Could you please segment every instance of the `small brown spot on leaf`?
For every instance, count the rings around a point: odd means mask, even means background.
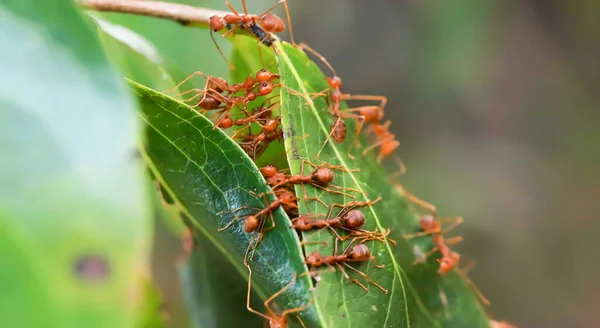
[[[104,256],[96,255],[86,255],[78,258],[74,263],[74,270],[76,275],[81,279],[90,282],[103,282],[108,280],[110,275],[110,265],[108,261]]]

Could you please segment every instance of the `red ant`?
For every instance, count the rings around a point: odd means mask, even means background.
[[[315,228],[317,229],[330,228],[339,240],[343,241],[353,237],[352,242],[360,240],[360,244],[371,240],[378,240],[383,243],[390,231],[383,234],[377,232],[360,229],[365,223],[365,215],[359,210],[355,209],[356,205],[349,207],[344,207],[337,215],[332,216],[333,207],[330,207],[325,219],[313,219],[313,217],[320,217],[324,214],[306,214],[298,217],[291,220],[293,228],[304,231],[310,230]],[[340,228],[349,232],[349,234],[341,237],[334,228]],[[395,246],[395,241],[389,239]]]
[[[269,118],[265,118],[267,113],[270,117],[271,109],[276,103],[275,103],[267,107],[261,106],[256,108],[252,111],[252,115],[245,118],[233,119],[228,115],[226,115],[214,126],[220,128],[227,129],[233,126],[246,126],[236,131],[231,137],[231,138],[235,139],[239,133],[251,127],[251,123],[256,123],[261,126],[263,132],[269,133],[271,132],[275,132],[277,128],[280,124],[280,117],[273,119]]]
[[[266,83],[279,78],[279,75],[271,72],[266,69],[261,69],[256,74],[254,78],[251,74],[244,82],[229,85],[227,81],[222,78],[209,76],[199,71],[193,73],[169,91],[172,92],[176,90],[181,86],[195,76],[200,75],[207,79],[204,89],[194,88],[181,93],[175,96],[185,95],[189,93],[196,92],[194,96],[183,101],[187,102],[191,101],[203,94],[203,98],[198,102],[199,106],[207,110],[217,109],[222,102],[226,102],[229,97],[241,91],[246,95],[251,93],[258,83]],[[227,92],[227,97],[222,95],[223,92]],[[223,97],[216,96],[218,94]]]
[[[259,156],[266,150],[270,143],[276,140],[281,140],[283,137],[283,133],[281,129],[270,132],[266,132],[264,131],[256,135],[250,135],[244,136],[244,139],[238,143],[243,150],[250,156],[255,160]]]
[[[264,44],[268,46],[272,46],[271,39],[271,33],[279,33],[285,30],[285,24],[278,16],[269,13],[283,2],[285,7],[292,43],[295,44],[293,36],[292,28],[287,0],[281,0],[260,15],[256,15],[248,14],[245,0],[242,0],[244,14],[240,14],[231,6],[229,2],[225,3],[232,13],[221,17],[217,15],[211,16],[209,23],[211,37],[220,54],[230,66],[231,70],[235,69],[222,52],[213,36],[213,32],[217,32],[226,28],[230,29],[221,36],[225,37],[234,32],[238,28],[247,29]],[[231,29],[230,25],[235,25]]]
[[[331,131],[326,141],[317,154],[317,159],[331,137],[338,143],[344,142],[346,135],[346,127],[341,118],[352,118],[357,119],[357,129],[355,137],[351,145],[348,150],[348,156],[353,159],[354,158],[350,153],[351,148],[356,142],[365,121],[371,123],[377,123],[383,118],[383,110],[387,103],[387,99],[385,96],[365,95],[357,95],[343,94],[340,89],[342,85],[342,79],[338,76],[333,68],[326,59],[326,58],[304,43],[300,43],[299,48],[308,51],[320,59],[333,73],[333,77],[325,77],[330,88],[322,92],[328,92],[332,103],[330,105],[328,101],[329,110],[336,119],[332,125]],[[340,110],[341,102],[346,100],[356,100],[379,101],[379,105],[362,106]],[[359,114],[350,114],[347,112],[356,112]]]
[[[392,122],[388,120],[383,125],[376,123],[371,126],[376,138],[376,142],[363,150],[363,157],[371,150],[377,147],[380,147],[378,156],[377,157],[377,163],[380,163],[382,159],[391,155],[400,144],[400,142],[395,139],[395,135],[389,131],[389,127]],[[405,170],[404,165],[400,159],[397,156],[396,159],[401,168],[402,174]]]
[[[363,262],[375,259],[367,246],[361,243],[352,246],[352,242],[348,245],[342,254],[337,255],[337,239],[335,240],[334,255],[326,256],[322,256],[319,252],[314,252],[307,256],[305,263],[314,269],[325,265],[334,270],[335,270],[334,265],[338,267],[346,278],[358,285],[366,291],[368,291],[367,287],[356,279],[350,277],[345,271],[343,265],[356,272],[367,280],[387,294],[389,292],[369,277],[369,276],[348,264],[348,262]]]
[[[264,174],[263,175],[266,179],[268,184],[274,189],[285,184],[301,184],[306,195],[305,184],[308,184],[316,188],[318,188],[328,192],[344,195],[355,199],[355,197],[339,190],[346,190],[358,192],[361,192],[355,189],[330,185],[334,178],[334,174],[332,168],[346,172],[354,172],[346,170],[343,166],[335,166],[324,163],[320,165],[316,165],[302,159],[301,166],[300,175],[288,175],[282,172],[275,172],[275,175],[271,172],[265,171],[265,173],[273,174],[268,176]],[[303,174],[305,164],[312,166],[315,169],[308,175]],[[323,201],[316,199],[325,206],[327,206]],[[334,188],[338,190],[333,190],[326,187]]]
[[[442,254],[443,258],[440,264],[440,270],[437,272],[443,275],[453,268],[458,262],[460,256],[456,253],[451,251],[448,246],[449,245],[458,243],[462,241],[462,237],[460,236],[446,240],[442,237],[458,226],[463,221],[462,217],[453,217],[438,219],[431,215],[423,215],[419,222],[422,232],[404,235],[405,239],[429,235],[433,235],[433,239],[435,247],[422,256],[422,259],[417,259],[413,264],[421,262],[428,257],[438,251]],[[442,222],[452,222],[451,226],[443,230],[442,229]]]
[[[270,203],[264,208],[253,214],[245,216],[244,223],[244,230],[247,234],[255,231],[261,227],[261,223],[264,224],[264,220],[260,220],[260,218],[268,214],[272,222],[272,227],[274,227],[275,223],[271,213],[281,206],[286,206],[290,208],[297,208],[297,198],[291,191],[281,188],[278,193],[276,200]],[[217,229],[219,232],[227,229],[236,221],[241,217],[236,215],[225,227]],[[248,206],[243,206],[233,211],[233,213],[246,209],[253,208]],[[264,192],[262,196],[267,195]]]
[[[252,309],[250,300],[251,292],[252,271],[249,265],[245,264],[249,271],[247,298],[247,310],[262,317],[267,320],[268,320],[270,328],[284,328],[288,327],[288,315],[303,311],[312,305],[312,301],[305,305],[300,307],[284,310],[281,314],[277,315],[274,310],[270,307],[270,303],[276,298],[290,288],[296,281],[297,274],[295,274],[290,282],[277,292],[267,299],[264,303],[264,305],[268,312],[268,315]],[[300,321],[304,327],[304,323],[300,320]]]
[[[463,221],[462,217],[454,217],[437,219],[431,215],[423,215],[420,220],[420,224],[422,232],[404,236],[408,239],[420,236],[433,235],[433,242],[435,246],[421,257],[423,259],[417,259],[412,263],[415,264],[423,261],[428,257],[438,251],[442,254],[442,258],[438,260],[439,264],[438,274],[444,276],[455,268],[458,271],[472,288],[476,294],[486,306],[490,304],[489,300],[481,293],[470,279],[466,276],[466,272],[471,269],[465,269],[459,270],[458,266],[460,259],[460,254],[451,250],[449,246],[463,241],[463,237],[459,236],[448,239],[442,237],[458,226]],[[448,221],[453,222],[451,226],[442,231],[442,225],[443,221]]]

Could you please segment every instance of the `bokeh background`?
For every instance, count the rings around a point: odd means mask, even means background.
[[[492,302],[490,313],[496,318],[510,321],[521,327],[599,327],[600,284],[597,279],[600,266],[600,246],[594,242],[599,235],[600,161],[600,1],[510,0],[289,0],[296,40],[305,42],[326,56],[343,79],[345,93],[387,95],[386,118],[393,120],[392,130],[402,142],[399,153],[409,169],[402,181],[408,190],[437,205],[441,216],[463,215],[466,222],[455,232],[466,237],[458,251],[479,264],[469,275]],[[201,68],[210,75],[228,76],[227,68],[212,45],[207,31],[182,27],[172,22],[106,13],[106,18],[129,27],[147,38],[187,74]],[[154,264],[172,318],[183,317],[177,281],[160,277],[173,277],[180,241],[166,233],[160,233]],[[181,0],[177,2],[226,10],[221,0]],[[251,12],[260,13],[275,1],[247,0]],[[228,50],[227,40],[218,40],[224,50]],[[186,323],[173,321],[172,326],[180,327]],[[241,9],[240,1],[231,1],[235,7]]]

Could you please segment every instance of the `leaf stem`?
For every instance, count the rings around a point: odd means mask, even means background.
[[[160,18],[171,20],[183,25],[192,26],[207,26],[209,22],[209,18],[214,15],[224,16],[228,12],[216,10],[160,1],[132,0],[76,0],[85,8],[102,12],[111,12],[122,13],[145,16]]]

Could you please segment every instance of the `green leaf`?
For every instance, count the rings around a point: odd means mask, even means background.
[[[233,265],[224,258],[215,246],[209,241],[201,236],[196,236],[196,248],[190,253],[186,262],[178,268],[180,279],[185,287],[183,291],[187,305],[194,327],[203,328],[236,327],[261,327],[264,319],[246,310],[247,280],[241,277]],[[256,295],[252,295],[253,308],[261,310],[261,303]]]
[[[374,200],[381,196],[382,200],[371,206],[360,208],[367,218],[363,229],[384,231],[391,228],[390,237],[397,241],[397,245],[375,241],[367,243],[378,264],[385,264],[383,269],[376,268],[372,262],[355,266],[389,291],[388,295],[371,285],[367,293],[338,274],[323,274],[315,292],[315,303],[324,317],[324,321],[332,326],[347,326],[428,327],[440,325],[444,317],[443,307],[439,294],[440,289],[446,292],[457,316],[463,317],[472,326],[484,326],[485,316],[477,301],[461,280],[453,276],[442,279],[436,274],[435,262],[425,266],[413,266],[414,255],[413,246],[403,238],[403,233],[411,233],[418,229],[419,216],[407,199],[396,191],[391,178],[376,161],[374,151],[364,157],[361,153],[362,149],[353,151],[355,158],[350,158],[347,153],[355,134],[355,123],[346,118],[348,134],[345,142],[339,145],[332,139],[324,148],[318,159],[333,165],[342,165],[347,171],[359,169],[359,172],[336,172],[335,185],[364,192],[368,197],[363,197],[361,193],[353,192],[357,200]],[[302,159],[313,160],[329,134],[334,118],[329,112],[325,97],[314,98],[314,105],[310,105],[301,97],[282,90],[281,97],[282,124],[287,137],[285,141],[289,161],[292,174],[310,173],[306,170],[301,172]],[[282,84],[300,92],[317,93],[328,89],[324,74],[303,52],[286,43],[278,43],[278,61]],[[328,229],[303,233],[304,241],[328,241],[328,248],[317,245],[306,245],[306,254],[317,251],[325,255],[333,254],[333,235]],[[329,193],[315,188],[306,188],[306,195],[302,186],[295,186],[298,197],[317,197],[327,204],[344,204],[355,199],[342,195]],[[300,213],[326,213],[328,208],[316,202],[300,202]],[[361,145],[369,144],[364,136],[360,138]],[[309,136],[300,140],[296,137],[304,135]],[[424,271],[429,274],[418,276]]]
[[[132,83],[133,90],[138,96],[142,111],[139,116],[146,125],[146,143],[142,146],[144,158],[156,178],[182,210],[185,221],[194,231],[198,231],[213,244],[241,275],[246,276],[247,272],[243,265],[243,257],[254,234],[248,234],[243,231],[243,221],[239,220],[226,230],[217,232],[232,220],[233,215],[223,211],[232,211],[243,206],[261,208],[265,206],[264,201],[255,195],[269,191],[257,168],[239,147],[219,129],[215,129],[210,121],[191,108],[151,89]],[[311,297],[311,282],[306,273],[306,269],[297,234],[290,227],[289,219],[280,207],[274,213],[275,228],[267,232],[258,247],[252,263],[253,273],[253,288],[262,299],[266,299],[291,281],[294,274],[298,274],[298,281],[277,299],[277,303],[282,310],[307,304]],[[319,320],[312,307],[302,313],[302,320],[309,325],[314,325]],[[273,201],[275,196],[268,194],[269,202]]]
[[[0,54],[0,171],[0,256],[3,262],[0,272],[0,316],[5,327],[132,327],[138,322],[144,292],[139,278],[147,274],[150,223],[145,202],[145,190],[141,166],[135,155],[136,121],[133,103],[121,80],[117,78],[107,61],[93,33],[68,1],[0,1],[0,43],[4,49]]]
[[[117,25],[98,18],[93,18],[97,24],[97,32],[108,56],[121,69],[123,76],[139,83],[164,92],[171,89],[177,85],[168,72],[164,67],[167,64],[153,44],[141,36],[123,26]]]

